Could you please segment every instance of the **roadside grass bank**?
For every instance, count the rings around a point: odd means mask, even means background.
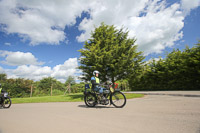
[[[75,94],[71,94],[56,96],[48,96],[38,97],[22,98],[11,98],[13,104],[24,103],[40,103],[55,102],[79,102],[84,100],[83,94],[81,93],[77,93]],[[125,94],[127,99],[138,98],[145,96],[142,94]]]

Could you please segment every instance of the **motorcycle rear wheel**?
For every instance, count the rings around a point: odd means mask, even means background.
[[[85,104],[89,107],[94,107],[96,104],[97,99],[96,98],[93,94],[89,93],[85,95],[84,98]]]

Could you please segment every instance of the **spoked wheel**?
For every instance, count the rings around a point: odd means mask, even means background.
[[[10,97],[6,97],[4,100],[3,105],[4,108],[9,108],[11,105],[11,101]]]
[[[96,104],[96,98],[93,94],[89,93],[87,94],[86,94],[84,98],[85,104],[89,107],[94,107]]]
[[[111,98],[112,102],[112,103],[116,108],[120,108],[124,107],[126,103],[126,99],[125,95],[121,92],[119,91],[117,91],[113,93]]]

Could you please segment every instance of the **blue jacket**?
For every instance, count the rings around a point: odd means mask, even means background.
[[[96,86],[100,84],[99,78],[97,77],[92,77],[91,80],[93,90]]]

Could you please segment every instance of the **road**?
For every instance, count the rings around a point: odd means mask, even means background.
[[[153,95],[164,95],[173,96],[177,96],[192,97],[200,97],[200,91],[136,91],[132,92],[125,92],[128,93],[134,93],[138,94]]]
[[[184,97],[161,95],[149,95],[142,98],[131,99],[127,101],[127,105],[123,108],[119,109],[112,106],[98,106],[95,108],[87,108],[83,102],[63,103],[43,103],[21,104],[13,104],[10,109],[0,109],[0,133],[68,133],[123,133],[121,132],[129,133],[200,133],[200,97]]]

